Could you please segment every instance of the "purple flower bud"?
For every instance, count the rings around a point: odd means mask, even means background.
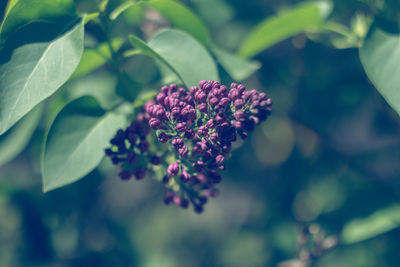
[[[241,84],[240,83],[237,87],[238,90],[241,95],[245,90],[245,86]]]
[[[185,88],[181,87],[181,89],[180,87],[178,91],[181,97],[182,96],[185,94],[186,90]]]
[[[244,104],[244,101],[240,98],[239,98],[235,100],[234,103],[236,109],[240,109],[243,108]]]
[[[177,85],[175,84],[170,84],[169,87],[169,91],[168,89],[169,94],[173,93],[177,91]]]
[[[196,111],[192,106],[188,105],[187,106],[183,108],[180,115],[184,118],[188,120],[192,120],[196,118]]]
[[[213,133],[210,135],[210,139],[212,142],[216,142],[217,141],[219,136],[218,133]]]
[[[209,101],[209,105],[210,103],[211,107],[215,107],[219,102],[219,99],[215,97],[212,97]]]
[[[116,165],[123,161],[122,159],[116,157],[112,157],[111,160],[114,165]]]
[[[194,205],[194,211],[199,214],[203,212],[204,209],[202,205]]]
[[[148,150],[150,145],[149,144],[146,140],[142,140],[139,144],[138,147],[139,149],[142,153]]]
[[[208,82],[205,80],[201,80],[199,83],[199,87],[202,88],[203,88],[203,86]]]
[[[202,192],[203,195],[209,197],[217,197],[219,195],[219,191],[216,189],[212,189],[210,190],[206,190]]]
[[[162,143],[167,143],[170,138],[171,137],[163,132],[161,132],[158,136],[158,140]]]
[[[206,126],[207,128],[211,129],[215,128],[216,124],[215,126],[215,121],[213,119],[209,119],[211,120],[208,120]]]
[[[162,93],[160,93],[156,96],[156,100],[159,104],[163,104],[163,102],[166,96],[165,94],[161,92]]]
[[[181,149],[180,147],[178,150],[178,154],[179,152],[180,157],[185,158],[188,154],[189,150],[188,149],[184,144]]]
[[[179,107],[179,102],[180,102],[178,98],[169,97],[171,98],[169,98],[169,102],[168,104],[170,108],[171,109],[175,107]]]
[[[175,162],[171,164],[168,167],[168,172],[170,175],[174,175],[174,176],[178,174],[179,172],[179,163],[177,162]]]
[[[199,90],[196,86],[192,86],[190,89],[190,93],[193,95],[195,95],[195,93]],[[201,83],[200,81],[199,85]]]
[[[137,161],[137,156],[133,153],[129,153],[126,158],[126,162],[131,165],[134,165]]]
[[[223,122],[224,121],[224,117],[223,117],[219,115],[217,115],[214,119],[217,124],[219,124]]]
[[[199,136],[203,136],[204,137],[208,135],[208,128],[205,126],[200,126],[198,129],[197,133]]]
[[[219,104],[221,107],[225,107],[230,103],[230,99],[226,97],[224,97],[220,100]]]
[[[205,92],[201,90],[199,90],[195,93],[194,97],[196,102],[198,103],[202,103],[206,101],[207,96]]]
[[[237,88],[232,88],[229,92],[228,94],[229,98],[233,101],[240,97],[240,96],[239,92]]]
[[[174,197],[175,197],[175,193],[172,191],[170,190],[166,192],[164,196],[164,202],[167,206],[168,205],[172,202]]]
[[[136,143],[137,137],[136,135],[130,132],[129,134],[128,132],[127,139],[130,143],[132,145],[134,145]]]
[[[199,161],[195,162],[193,168],[196,170],[194,171],[200,172],[204,169],[205,165],[206,164],[202,161]]]
[[[181,148],[184,144],[183,139],[181,138],[174,138],[171,143],[172,143],[173,146],[177,149]]]
[[[175,128],[176,130],[176,131],[180,132],[184,132],[188,129],[187,128],[186,122],[181,122],[177,124]]]
[[[191,177],[191,176],[183,167],[182,169],[182,173],[180,177],[181,181],[185,183],[189,181]]]
[[[260,123],[260,119],[256,116],[251,116],[251,121],[252,119],[255,124],[259,124]]]
[[[161,158],[159,156],[153,155],[152,157],[151,155],[150,162],[154,165],[159,165],[161,162]]]
[[[188,139],[193,139],[195,134],[193,129],[189,129],[185,132],[184,137]]]
[[[168,94],[168,86],[164,86],[161,88],[161,92],[165,94]]]
[[[133,172],[134,176],[135,176],[136,180],[140,180],[144,178],[146,171],[144,169],[140,168],[136,168]]]
[[[173,199],[174,204],[177,206],[179,206],[186,209],[187,208],[188,208],[189,203],[187,199],[183,197],[174,196]]]
[[[174,119],[178,119],[180,115],[181,111],[182,110],[178,107],[174,107],[173,109],[172,107],[171,113]]]
[[[229,153],[231,150],[231,146],[227,144],[224,144],[222,147],[222,152],[225,153]]]
[[[215,160],[218,165],[222,165],[224,163],[225,159],[223,155],[218,155]]]
[[[154,130],[161,129],[163,128],[162,122],[159,119],[155,118],[150,118],[149,123],[150,127]]]
[[[126,170],[123,170],[118,174],[122,180],[129,180],[131,178],[132,174],[130,171]]]
[[[202,103],[197,106],[200,112],[206,113],[207,111],[207,103]]]
[[[168,184],[168,183],[170,179],[171,178],[167,175],[165,175],[164,177],[163,175],[162,182],[164,184]]]
[[[236,88],[238,84],[236,83],[231,83],[230,87],[232,88]]]
[[[105,154],[108,156],[110,156],[114,154],[110,148],[106,148],[105,150]]]
[[[222,181],[222,177],[215,171],[212,171],[208,173],[208,177],[209,177],[211,183],[216,184],[220,183]]]
[[[242,123],[239,121],[233,120],[235,121],[232,121],[233,126],[237,129],[241,129],[242,127]]]
[[[236,111],[234,116],[236,120],[242,121],[243,119],[244,121],[245,116],[244,112],[240,110],[238,111]]]

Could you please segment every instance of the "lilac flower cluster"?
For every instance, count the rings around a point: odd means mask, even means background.
[[[148,125],[148,115],[144,113],[139,113],[137,116],[125,130],[120,129],[110,141],[112,147],[105,149],[106,155],[110,157],[113,164],[121,166],[122,170],[118,173],[122,180],[129,180],[133,175],[138,181],[144,178],[147,169],[149,169],[149,165],[159,165],[162,159],[158,156],[150,153],[149,150],[150,145],[146,138],[150,132],[150,128]]]
[[[156,131],[158,140],[162,143],[167,143],[174,153],[175,159],[167,168],[167,175],[162,179],[167,189],[164,199],[166,204],[173,203],[186,209],[191,202],[196,212],[201,212],[208,196],[217,196],[215,185],[221,182],[222,178],[219,172],[225,169],[225,161],[231,150],[232,143],[236,141],[238,136],[245,139],[255,126],[266,120],[271,111],[272,102],[265,94],[253,89],[249,91],[241,84],[232,83],[229,88],[215,81],[204,81],[199,81],[199,86],[187,89],[174,84],[162,87],[160,92],[153,100],[146,103],[145,108],[146,113],[149,117],[149,126]]]

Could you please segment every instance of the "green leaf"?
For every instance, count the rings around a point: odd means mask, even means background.
[[[200,19],[189,9],[183,5],[178,2],[170,0],[154,0],[152,1],[142,2],[144,5],[155,8],[157,10],[174,26],[188,33],[194,37],[205,46],[208,46],[210,42],[210,36],[206,27]]]
[[[150,47],[144,41],[137,37],[133,35],[129,35],[129,40],[132,44],[138,50],[143,54],[151,57],[162,63],[166,66],[182,81],[183,81],[182,77],[180,77],[179,73],[176,71],[174,67],[169,64],[165,59]]]
[[[8,34],[13,34],[25,25],[35,22],[54,23],[64,18],[72,18],[76,17],[76,10],[73,0],[18,0],[17,2],[13,1],[8,7],[5,19],[0,27],[0,40],[6,38]]]
[[[188,88],[192,86],[197,85],[200,80],[219,80],[218,75],[217,68],[214,61],[205,48],[189,35],[180,31],[171,29],[167,29],[159,32],[146,44],[136,37],[130,36],[130,40],[135,47],[141,50],[145,54],[151,56],[164,63],[181,79]]]
[[[119,15],[128,9],[134,6],[141,6],[153,8],[160,12],[173,26],[182,30],[188,33],[194,37],[205,46],[208,46],[210,43],[210,36],[208,31],[206,27],[203,22],[199,19],[197,15],[188,8],[182,4],[176,1],[170,0],[152,0],[150,1],[141,1],[143,2],[128,1],[123,3],[113,11],[110,15],[110,19],[112,20],[116,19]]]
[[[358,219],[351,221],[343,227],[342,234],[341,233],[342,242],[346,244],[350,244],[366,240],[387,232],[396,228],[400,226],[400,205],[392,205],[392,206],[385,208],[381,210],[377,211],[368,217],[363,219]]]
[[[7,133],[0,137],[0,165],[4,164],[15,158],[25,148],[32,136],[35,130],[39,123],[43,110],[43,105],[38,105],[13,127]]]
[[[118,81],[116,86],[116,90],[115,90],[117,94],[125,99],[130,101],[134,101],[142,89],[142,84],[141,84],[132,78],[127,72],[123,71],[119,74],[118,79]]]
[[[74,73],[72,74],[71,79],[74,79],[78,77],[83,76],[95,70],[105,64],[111,57],[111,52],[107,43],[101,43],[98,47],[94,48],[85,48],[80,62]],[[118,51],[124,42],[124,40],[120,38],[115,38],[111,43],[114,50]]]
[[[375,25],[373,25],[365,40],[363,45],[360,49],[360,57],[364,68],[369,78],[377,89],[383,96],[385,99],[398,114],[400,114],[400,35],[398,32],[392,33],[387,32]]]
[[[221,65],[232,78],[237,81],[242,81],[250,76],[261,67],[260,63],[253,61],[244,60],[217,47],[213,46],[211,50],[214,54]]]
[[[0,135],[8,129],[40,102],[55,92],[60,86],[66,82],[77,66],[80,60],[83,49],[83,21],[80,21],[77,25],[57,39],[50,42],[29,44],[18,48],[14,50],[8,62],[0,66]]]
[[[83,79],[79,79],[69,82],[65,85],[68,96],[69,101],[84,96],[91,96],[95,97],[101,106],[105,109],[110,109],[114,107],[123,100],[117,96],[115,92],[115,88],[117,83],[116,77],[108,72],[103,71],[105,72],[95,73],[87,76]]]
[[[239,53],[240,57],[248,58],[252,57],[271,46],[285,39],[302,32],[308,28],[318,26],[330,12],[331,6],[330,2],[324,2],[308,3],[302,4],[295,8],[288,10],[277,15],[266,19],[253,29],[244,40],[240,48]]]
[[[100,162],[104,155],[104,149],[115,132],[121,127],[125,126],[126,122],[124,115],[104,111],[94,97],[86,96],[75,100],[66,105],[56,117],[49,130],[44,147],[42,157],[43,191],[46,192],[76,181],[83,177],[96,167]]]

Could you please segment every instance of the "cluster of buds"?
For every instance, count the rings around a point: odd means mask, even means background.
[[[146,169],[150,169],[159,164],[157,173],[164,173],[160,179],[166,188],[164,199],[165,204],[173,203],[183,208],[192,205],[195,211],[199,213],[203,211],[203,207],[209,197],[214,197],[218,195],[218,191],[214,186],[223,180],[219,172],[225,170],[225,161],[231,151],[232,143],[236,141],[238,137],[245,139],[255,126],[266,120],[271,111],[272,100],[267,98],[265,93],[261,93],[254,89],[249,91],[241,84],[232,83],[229,88],[215,81],[204,81],[199,81],[199,87],[195,86],[188,89],[172,84],[168,86],[163,86],[158,94],[144,105],[143,110],[126,130],[119,130],[111,141],[112,147],[106,150],[106,154],[111,157],[114,164],[119,164],[123,167],[119,175],[123,179],[128,179],[133,175],[138,179],[142,179]],[[158,149],[165,150],[162,158],[151,154],[149,150],[149,144],[146,139],[152,128],[155,132],[155,142],[159,142]]]
[[[232,83],[229,89],[225,86],[215,81],[200,81],[198,87],[194,86],[188,90],[174,84],[162,87],[160,92],[153,100],[146,103],[144,107],[149,118],[149,126],[156,131],[158,140],[163,143],[168,143],[175,156],[175,161],[169,164],[166,175],[163,180],[168,188],[164,199],[167,204],[172,203],[186,208],[191,202],[196,212],[201,212],[208,196],[215,196],[217,192],[214,186],[222,181],[220,171],[225,169],[225,161],[231,150],[232,143],[236,141],[238,135],[244,140],[256,125],[267,119],[271,111],[272,100],[267,98],[265,93],[260,93],[255,90],[247,91],[243,85]]]
[[[151,168],[151,165],[159,165],[161,162],[161,158],[155,154],[151,154],[149,150],[150,145],[146,138],[150,132],[150,128],[148,125],[148,116],[144,113],[139,113],[137,116],[125,130],[120,129],[110,141],[112,147],[105,149],[106,155],[110,157],[113,164],[121,166],[121,170],[118,174],[122,180],[129,180],[133,176],[138,180],[143,179],[147,170]]]

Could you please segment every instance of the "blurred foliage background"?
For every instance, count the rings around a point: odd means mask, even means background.
[[[209,266],[306,266],[307,262],[314,266],[399,266],[400,232],[400,117],[389,106],[368,80],[360,62],[357,48],[339,49],[336,36],[321,37],[310,33],[297,35],[274,46],[256,56],[262,67],[244,82],[247,87],[263,90],[274,100],[273,116],[253,133],[244,145],[239,145],[228,163],[219,198],[211,199],[202,215],[174,207],[165,207],[161,200],[163,188],[149,177],[141,182],[123,182],[118,179],[116,170],[107,159],[85,178],[74,184],[43,194],[41,186],[40,161],[39,157],[45,131],[55,113],[73,96],[88,90],[106,92],[117,85],[110,66],[106,65],[90,75],[69,82],[53,96],[52,105],[46,107],[44,116],[25,150],[12,161],[0,167],[0,266],[144,266],[148,267]],[[208,26],[213,40],[219,47],[235,52],[250,29],[266,18],[301,2],[292,0],[186,0],[181,2],[191,8]],[[398,1],[336,0],[330,19],[349,26],[356,17],[378,14],[389,20],[397,16]],[[113,36],[135,33],[145,39],[161,27],[169,25],[158,12],[131,7],[113,25]],[[153,60],[143,55],[135,55],[123,68],[140,82],[158,89],[161,75]],[[97,28],[89,23],[86,27],[85,45],[89,47],[101,38]],[[100,1],[90,0],[75,0],[80,12],[93,12]],[[223,82],[230,82],[229,76],[221,69]],[[8,141],[8,147],[22,145]]]

